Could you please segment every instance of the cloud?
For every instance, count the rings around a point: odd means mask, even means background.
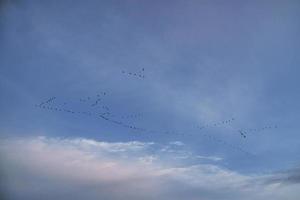
[[[75,138],[77,139],[68,140],[64,140],[60,141],[62,142],[74,145],[81,148],[82,149],[90,149],[94,148],[100,150],[108,152],[117,152],[136,151],[141,151],[149,147],[149,146],[155,144],[151,142],[147,143],[145,143],[136,141],[124,142],[114,142],[116,143],[101,142],[89,139],[81,138]],[[39,139],[47,139],[43,137],[41,138]],[[57,142],[57,139],[53,141]]]
[[[195,158],[204,159],[215,161],[219,161],[223,160],[223,158],[212,156],[203,156],[197,155],[199,156],[195,156],[197,157]]]
[[[233,200],[238,199],[249,199],[253,200],[268,199],[296,199],[299,194],[299,182],[292,182],[295,184],[277,184],[285,181],[279,180],[271,181],[279,175],[246,175],[211,164],[198,163],[194,164],[186,164],[170,162],[158,154],[151,153],[154,145],[157,149],[157,144],[134,141],[128,142],[107,142],[81,138],[67,139],[42,137],[5,139],[1,141],[0,151],[1,155],[1,172],[4,176],[1,186],[8,199],[16,200],[21,199],[73,199],[86,199],[90,200],[103,199],[111,200],[126,199],[161,199],[165,200],[188,199],[206,199],[210,200],[227,199]]]
[[[297,168],[285,171],[279,172],[275,174],[268,179],[267,178],[267,183],[278,184],[300,184],[300,169],[299,167]]]
[[[183,142],[179,141],[174,141],[169,143],[172,145],[183,146],[185,144]]]

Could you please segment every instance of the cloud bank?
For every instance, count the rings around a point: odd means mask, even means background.
[[[1,156],[1,173],[2,177],[1,188],[5,199],[17,200],[22,199],[52,199],[72,200],[81,199],[95,200],[102,199],[110,200],[127,199],[152,199],[174,200],[181,199],[197,200],[242,199],[256,200],[269,199],[297,199],[300,193],[299,170],[293,170],[283,173],[264,175],[247,175],[219,167],[216,163],[223,159],[212,156],[197,156],[204,159],[211,159],[212,163],[199,162],[195,164],[189,164],[183,159],[165,159],[168,155],[172,157],[177,152],[192,156],[193,154],[178,148],[185,145],[178,140],[165,145],[160,145],[153,143],[147,143],[135,141],[127,142],[107,142],[81,138],[66,139],[43,137],[35,137],[33,138],[13,138],[1,140],[0,152]],[[169,154],[165,153],[167,148]]]

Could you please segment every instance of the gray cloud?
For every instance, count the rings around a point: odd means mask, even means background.
[[[270,177],[266,182],[270,184],[300,184],[300,168],[297,168],[293,169],[277,173]]]
[[[153,155],[148,151],[153,143],[134,142],[116,143],[103,142],[81,138],[73,139],[65,139],[38,137],[29,139],[9,139],[1,141],[1,171],[5,178],[1,187],[7,195],[7,199],[17,200],[22,199],[62,199],[66,200],[71,199],[109,199],[147,199],[202,199],[216,200],[221,199],[249,199],[253,200],[268,199],[295,199],[299,192],[299,185],[288,186],[268,181],[275,177],[269,176],[257,176],[245,175],[210,164],[187,165],[178,167],[175,163],[169,163],[157,155]],[[295,178],[291,180],[299,180],[295,174],[300,174],[298,169],[289,176]],[[126,152],[128,157],[123,157]]]

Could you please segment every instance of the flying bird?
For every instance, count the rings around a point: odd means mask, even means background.
[[[245,138],[246,138],[246,135],[242,132],[244,131],[239,130],[240,135]]]

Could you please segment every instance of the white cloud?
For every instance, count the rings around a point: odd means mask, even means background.
[[[249,199],[253,200],[270,199],[296,199],[299,194],[299,184],[283,184],[279,180],[267,182],[275,176],[255,176],[245,175],[210,164],[183,165],[177,166],[175,162],[169,163],[162,157],[150,153],[151,147],[155,143],[145,143],[136,141],[115,143],[103,142],[81,138],[69,139],[39,137],[27,139],[22,138],[2,140],[0,148],[1,155],[1,169],[6,181],[2,183],[4,191],[14,200],[23,199],[39,199],[42,195],[43,199],[92,199],[162,199],[166,200],[187,199],[206,199],[210,200],[225,199]],[[197,156],[203,159],[220,159],[215,157]]]
[[[76,138],[78,139],[67,140],[63,140],[66,141],[68,143],[73,144],[78,147],[90,149],[93,148],[101,149],[99,150],[110,152],[117,152],[136,151],[141,151],[145,149],[154,144],[155,143],[148,142],[150,143],[145,143],[136,141],[124,142],[114,142],[116,143],[101,142],[89,139],[81,138]]]

